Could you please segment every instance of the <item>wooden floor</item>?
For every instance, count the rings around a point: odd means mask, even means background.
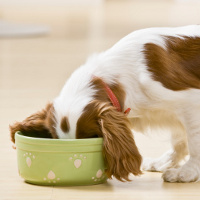
[[[13,22],[19,23],[44,24],[51,27],[51,31],[49,35],[41,37],[13,38],[0,38],[0,120],[1,118],[0,128],[0,200],[23,200],[36,199],[40,200],[85,199],[125,199],[146,199],[187,200],[200,199],[200,183],[195,183],[179,184],[164,183],[160,173],[149,173],[145,172],[141,177],[132,177],[132,182],[126,183],[122,183],[115,180],[110,180],[105,184],[93,186],[67,187],[44,187],[31,185],[26,183],[19,177],[18,173],[16,157],[16,151],[12,149],[12,145],[9,139],[9,134],[8,125],[16,120],[22,120],[30,114],[43,107],[47,102],[52,100],[58,95],[61,88],[73,70],[83,63],[91,53],[101,51],[110,47],[122,37],[134,30],[154,26],[177,26],[191,24],[195,24],[200,22],[200,3],[193,1],[154,0],[138,1],[117,0],[104,3],[99,3],[88,6],[78,6],[74,5],[62,6],[26,6],[22,7],[18,6],[2,6],[0,9],[0,15],[2,19]],[[171,146],[166,142],[167,138],[164,133],[160,133],[160,139],[156,136],[153,138],[147,138],[142,135],[136,135],[136,141],[143,156],[149,156],[156,157],[160,155]]]

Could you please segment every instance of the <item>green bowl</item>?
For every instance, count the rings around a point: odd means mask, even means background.
[[[50,139],[36,138],[24,136],[22,132],[16,132],[15,136],[16,142],[17,153],[18,167],[20,176],[24,178],[26,182],[39,185],[90,185],[104,183],[107,179],[105,172],[105,166],[102,151],[103,138],[79,139]]]

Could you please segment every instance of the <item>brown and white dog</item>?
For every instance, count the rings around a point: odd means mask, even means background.
[[[136,31],[123,38],[110,49],[97,55],[92,56],[86,63],[74,72],[64,86],[59,96],[43,110],[34,114],[27,118],[22,122],[17,122],[10,126],[12,140],[14,143],[14,133],[19,130],[30,136],[56,138],[80,138],[103,137],[104,141],[103,150],[108,167],[107,172],[108,177],[114,176],[119,180],[127,180],[130,173],[137,175],[141,174],[141,165],[142,159],[134,141],[131,129],[138,131],[143,132],[150,128],[166,127],[171,129],[171,133],[172,149],[160,158],[155,160],[144,160],[144,170],[163,171],[163,180],[170,182],[187,182],[198,181],[200,178],[200,25],[193,25],[188,26],[175,28],[153,28]],[[190,159],[183,165],[179,167],[179,162],[185,158],[189,153]]]

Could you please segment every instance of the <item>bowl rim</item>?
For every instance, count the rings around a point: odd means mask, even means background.
[[[67,145],[65,144],[72,145],[79,145],[83,146],[94,145],[102,145],[103,143],[103,138],[95,138],[77,139],[59,139],[43,138],[39,138],[22,135],[24,134],[20,131],[17,131],[15,134],[15,139],[17,143],[25,143],[29,144],[44,145]]]

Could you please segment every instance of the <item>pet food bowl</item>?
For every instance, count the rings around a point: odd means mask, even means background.
[[[25,179],[26,182],[38,185],[90,185],[104,183],[107,179],[105,172],[105,165],[102,152],[102,146],[103,140],[102,138],[80,139],[48,139],[29,137],[25,136],[20,132],[16,132],[15,136],[16,142],[17,153],[18,167],[20,176]]]

